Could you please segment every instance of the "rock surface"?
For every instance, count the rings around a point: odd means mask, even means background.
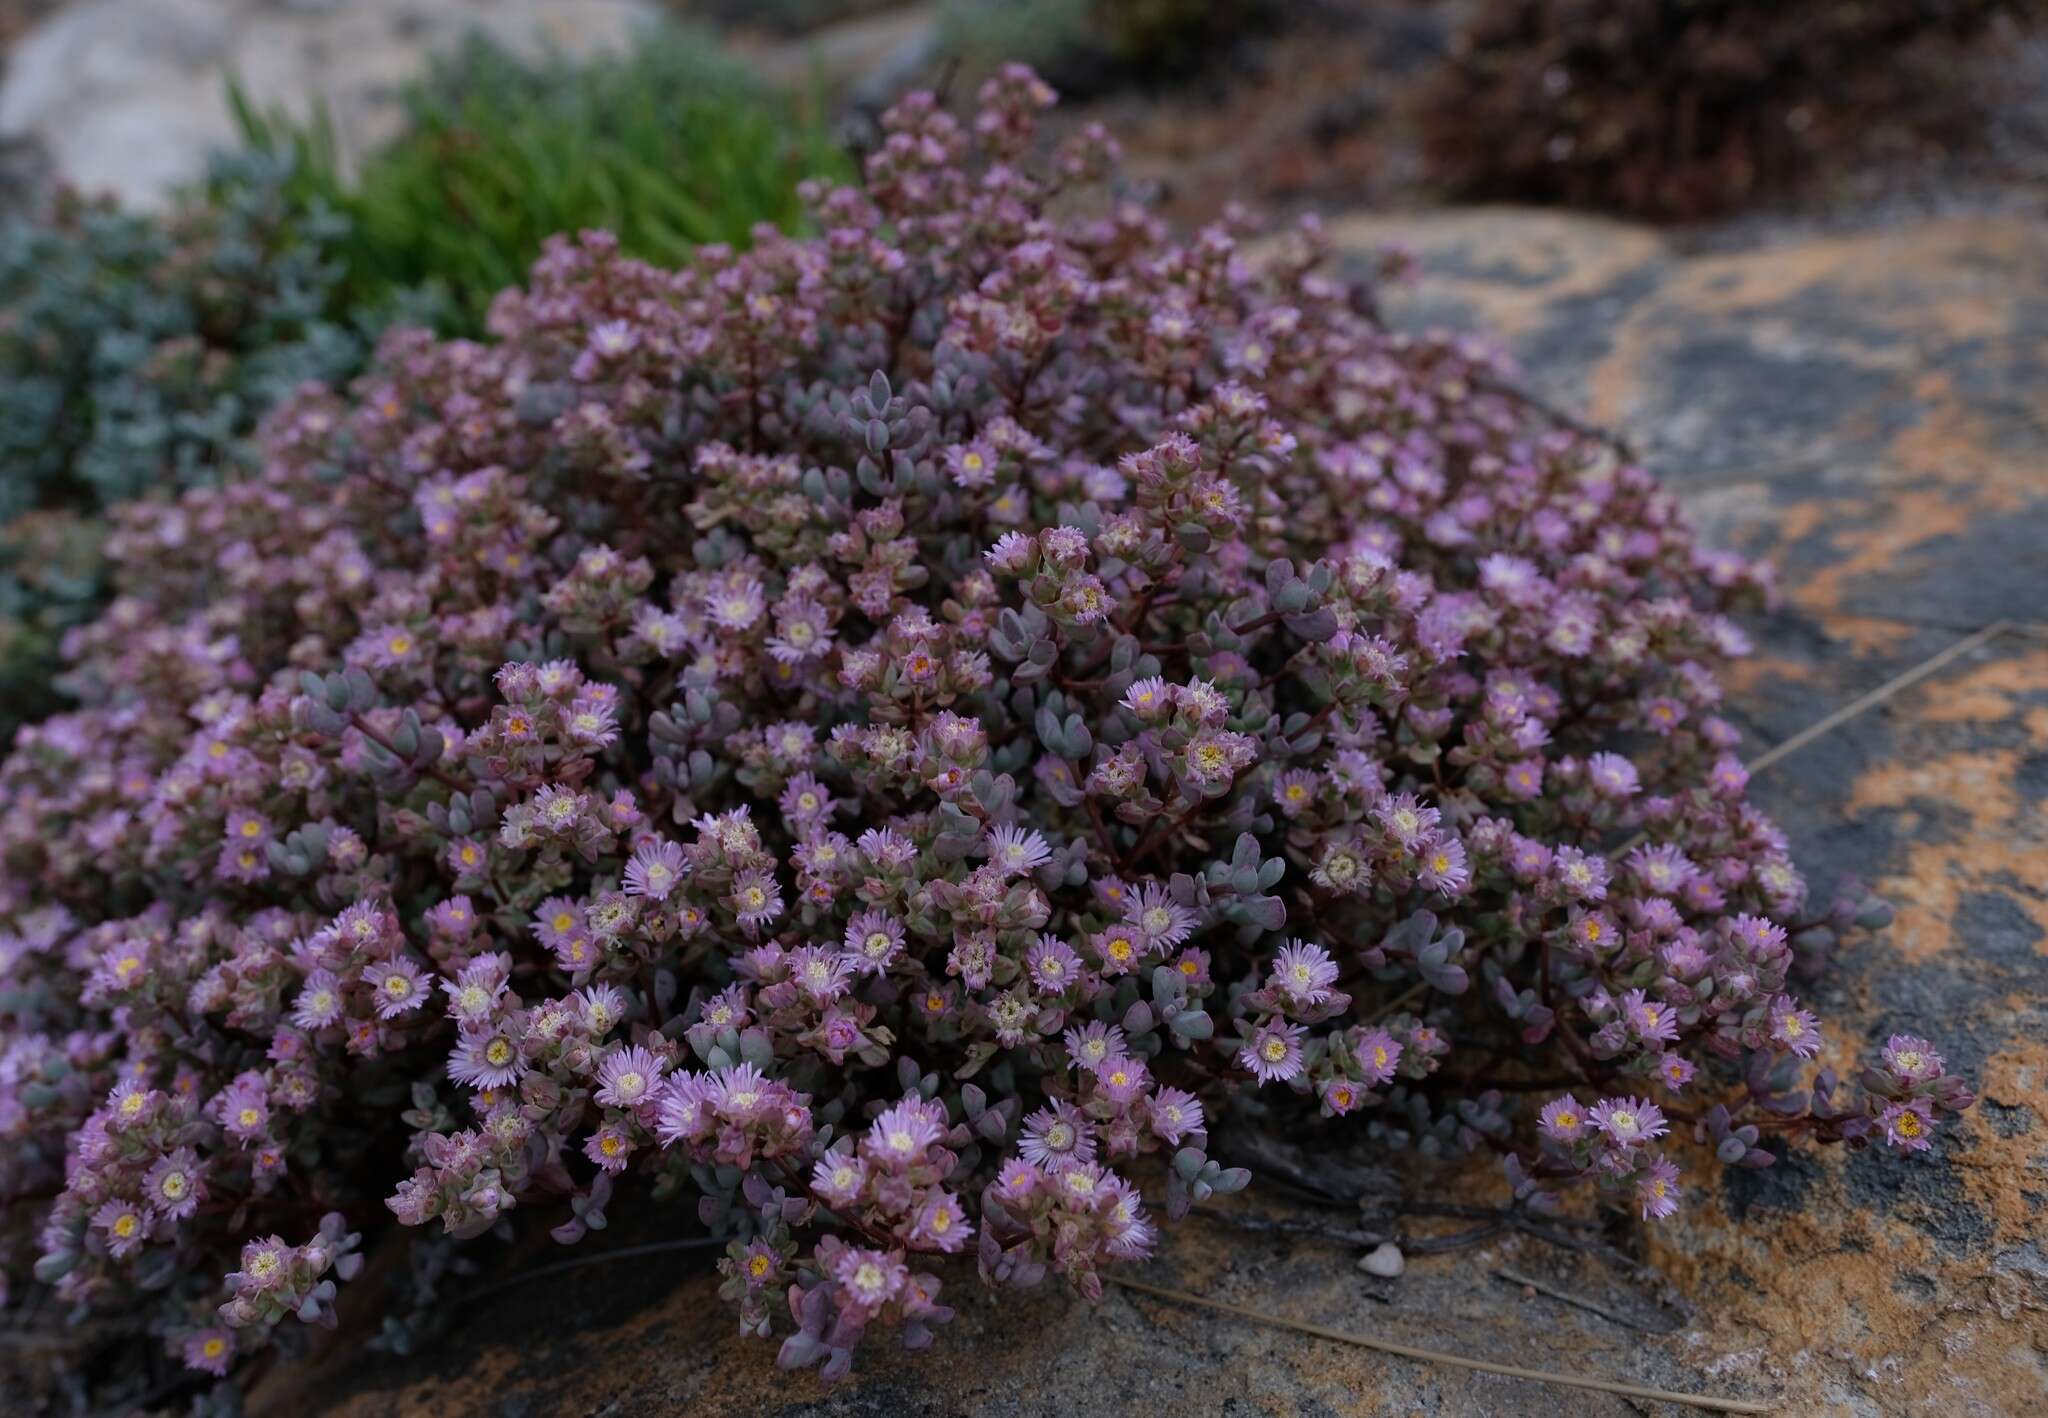
[[[2048,1412],[2048,1018],[2048,636],[2008,633],[1760,775],[1752,791],[1786,830],[1818,891],[1854,870],[1901,908],[1892,929],[1844,954],[1820,991],[1834,1063],[1899,1030],[1938,1038],[1984,1100],[1926,1159],[1830,1154],[1727,1175],[1689,1155],[1685,1210],[1648,1239],[1646,1257],[1690,1304],[1687,1320],[1647,1272],[1519,1235],[1435,1256],[1411,1242],[1470,1222],[1409,1223],[1406,1273],[1396,1281],[1362,1274],[1346,1248],[1191,1218],[1134,1277],[1300,1320],[1518,1364],[1771,1403],[1786,1414],[2010,1414]],[[1363,251],[1395,235],[1419,249],[1427,276],[1393,313],[1501,331],[1549,395],[1628,431],[1715,540],[1777,561],[1787,590],[1783,609],[1752,624],[1760,651],[1729,693],[1755,755],[1992,619],[2048,619],[2048,435],[2037,418],[2048,369],[2048,229],[2019,217],[1953,216],[1843,232],[1769,232],[1690,254],[1659,234],[1594,219],[1495,210],[1332,224],[1340,242]],[[1002,1415],[1645,1413],[1627,1400],[1413,1363],[1114,1288],[1094,1309],[1054,1287],[994,1307],[962,1266],[945,1295],[962,1313],[926,1355],[876,1349],[838,1389],[773,1369],[773,1346],[738,1338],[700,1255],[597,1264],[492,1296],[426,1355],[370,1362],[348,1342],[256,1395],[254,1414],[441,1415]],[[1497,1204],[1498,1176],[1479,1166],[1407,1178],[1441,1200]],[[1230,1205],[1245,1214],[1327,1218],[1258,1183]]]
[[[108,191],[139,207],[161,206],[174,188],[203,174],[208,152],[236,139],[226,91],[237,80],[261,110],[281,106],[303,119],[323,105],[333,121],[343,159],[352,159],[397,133],[402,85],[424,72],[429,58],[477,31],[524,55],[555,51],[576,57],[623,50],[636,28],[661,14],[651,0],[76,0],[24,35],[9,56],[0,90],[0,145],[34,138],[47,151],[59,178],[87,192]]]

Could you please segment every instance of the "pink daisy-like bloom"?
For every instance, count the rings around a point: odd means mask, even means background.
[[[1248,1043],[1239,1053],[1239,1059],[1262,1084],[1287,1081],[1300,1074],[1303,1064],[1302,1037],[1305,1032],[1302,1026],[1272,1019],[1256,1029]]]
[[[1133,901],[1127,906],[1125,920],[1145,933],[1148,945],[1147,953],[1164,951],[1182,944],[1192,933],[1199,918],[1195,913],[1172,899],[1166,887],[1149,883],[1142,887]]]
[[[873,1315],[901,1294],[908,1279],[908,1271],[900,1253],[850,1247],[846,1247],[835,1256],[832,1265],[832,1276],[838,1287],[838,1297],[843,1307],[858,1315]]]
[[[1348,1079],[1337,1078],[1323,1081],[1319,1086],[1318,1091],[1325,1109],[1330,1116],[1344,1116],[1356,1109],[1363,1096],[1359,1087]]]
[[[846,993],[853,964],[842,954],[825,946],[805,946],[791,952],[788,959],[791,979],[815,1005],[829,1003]]]
[[[1192,1094],[1178,1088],[1161,1086],[1147,1104],[1146,1113],[1152,1131],[1170,1145],[1177,1145],[1184,1136],[1201,1131],[1205,1126],[1205,1112],[1199,1099]]]
[[[535,913],[534,926],[536,936],[545,947],[556,948],[564,940],[586,928],[585,911],[581,904],[561,895],[541,902]]]
[[[943,458],[948,473],[957,487],[963,490],[990,487],[995,481],[996,453],[988,443],[977,441],[947,450]]]
[[[1358,1064],[1363,1071],[1365,1084],[1370,1087],[1387,1083],[1395,1076],[1403,1051],[1403,1045],[1384,1029],[1375,1027],[1359,1037],[1353,1052]]]
[[[1887,1143],[1901,1152],[1916,1152],[1929,1149],[1935,1123],[1931,1106],[1923,1099],[1915,1098],[1902,1103],[1894,1103],[1885,1108],[1879,1120],[1884,1129]]]
[[[623,876],[623,888],[628,895],[647,897],[657,901],[666,901],[676,888],[684,872],[684,853],[679,845],[664,838],[655,838],[641,844],[628,861]]]
[[[966,1216],[957,1198],[948,1192],[940,1191],[932,1194],[916,1214],[910,1234],[910,1240],[914,1245],[950,1254],[959,1251],[974,1233],[974,1227]]]
[[[145,1175],[143,1190],[148,1203],[159,1215],[178,1221],[190,1217],[206,1194],[203,1176],[196,1154],[189,1148],[181,1147],[156,1162]]]
[[[1591,755],[1586,762],[1587,780],[1598,795],[1615,800],[1625,799],[1636,794],[1640,787],[1639,775],[1634,764],[1620,754],[1603,752]]]
[[[657,1094],[667,1068],[667,1061],[642,1046],[633,1046],[615,1051],[600,1064],[597,1077],[600,1086],[595,1095],[596,1102],[604,1106],[636,1110]]]
[[[1881,1052],[1885,1068],[1899,1078],[1908,1082],[1923,1082],[1941,1076],[1945,1065],[1942,1055],[1927,1041],[1914,1035],[1892,1035]]]
[[[869,1130],[868,1144],[873,1154],[899,1166],[907,1165],[922,1158],[930,1146],[939,1140],[943,1132],[941,1121],[933,1118],[927,1104],[920,1098],[905,1099],[876,1117]]]
[[[780,917],[784,909],[779,882],[762,870],[749,868],[735,876],[730,901],[741,925],[747,928],[757,928]]]
[[[240,1270],[225,1277],[229,1287],[238,1290],[272,1291],[278,1288],[288,1280],[293,1250],[279,1235],[274,1235],[246,1242],[241,1253]]]
[[[655,1109],[655,1133],[663,1146],[694,1140],[703,1129],[713,1113],[709,1080],[702,1074],[687,1072],[670,1076],[665,1082]]]
[[[601,1038],[619,1024],[625,1015],[626,1001],[622,991],[610,984],[597,984],[583,989],[574,996],[584,1020],[593,1038]]]
[[[903,953],[903,925],[885,912],[868,911],[859,913],[846,924],[846,939],[842,948],[862,975],[882,975]]]
[[[1595,1105],[1588,1113],[1589,1122],[1616,1145],[1626,1148],[1656,1139],[1669,1130],[1660,1109],[1650,1101],[1628,1097],[1615,1097]]]
[[[607,1123],[598,1128],[586,1141],[582,1150],[588,1159],[607,1173],[615,1174],[623,1172],[629,1161],[634,1145],[630,1132],[615,1124]]]
[[[1294,940],[1281,947],[1273,963],[1270,980],[1271,986],[1296,1006],[1316,1006],[1325,1002],[1340,972],[1337,965],[1324,948],[1311,943]]]
[[[812,1192],[829,1206],[840,1207],[849,1206],[859,1198],[867,1177],[867,1163],[851,1150],[827,1152],[814,1166],[811,1183]]]
[[[1102,1094],[1120,1107],[1126,1104],[1143,1092],[1150,1082],[1149,1072],[1142,1062],[1129,1056],[1107,1060],[1094,1073]]]
[[[720,1116],[731,1122],[745,1123],[760,1115],[770,1100],[770,1089],[767,1078],[752,1064],[744,1062],[720,1071],[712,1076],[711,1102]]]
[[[829,612],[825,606],[804,597],[787,597],[775,607],[776,632],[767,639],[766,647],[771,657],[780,665],[793,665],[825,655],[830,649],[836,635],[829,623]]]
[[[1545,1104],[1539,1115],[1539,1126],[1544,1135],[1556,1141],[1568,1144],[1576,1142],[1586,1135],[1589,1124],[1586,1111],[1572,1095],[1568,1093]]]
[[[511,1038],[502,1029],[486,1033],[466,1034],[460,1037],[447,1065],[447,1071],[452,1080],[480,1090],[507,1088],[516,1083],[530,1071],[530,1067]]]
[[[1779,996],[1771,1005],[1769,1013],[1770,1037],[1801,1058],[1810,1058],[1818,1053],[1822,1042],[1816,1017],[1810,1012],[1800,1008],[1789,997]]]
[[[989,860],[1005,876],[1025,876],[1050,860],[1052,853],[1049,845],[1038,832],[1006,824],[993,828],[985,838],[984,848]]]
[[[339,980],[330,970],[316,969],[308,975],[296,999],[291,1018],[298,1028],[315,1031],[331,1026],[342,1017],[343,1003]]]
[[[182,1358],[187,1367],[222,1377],[226,1375],[235,1355],[234,1339],[230,1331],[216,1326],[197,1331],[186,1338],[182,1347]]]
[[[1677,1210],[1679,1199],[1678,1168],[1662,1156],[1652,1159],[1635,1184],[1635,1192],[1644,1220],[1666,1218]]]
[[[1651,891],[1661,896],[1673,896],[1684,890],[1698,876],[1698,868],[1677,846],[1670,844],[1638,847],[1626,856],[1626,863],[1631,873]]]
[[[1284,815],[1290,818],[1296,817],[1315,802],[1319,781],[1318,775],[1314,771],[1296,769],[1281,774],[1275,783],[1273,796],[1276,804]]]
[[[1038,1110],[1025,1119],[1019,1143],[1019,1153],[1025,1161],[1052,1175],[1091,1161],[1096,1152],[1096,1140],[1093,1128],[1080,1111],[1064,1101],[1056,1100],[1047,1108]]]
[[[1111,1238],[1106,1250],[1120,1259],[1140,1259],[1149,1254],[1156,1233],[1143,1214],[1140,1195],[1135,1187],[1122,1178],[1111,1175],[1099,1189],[1102,1200],[1100,1215],[1110,1228]]]
[[[245,1074],[238,1077],[217,1099],[217,1113],[224,1128],[230,1136],[245,1143],[265,1135],[269,1118],[267,1089],[259,1075]]]
[[[578,698],[563,719],[563,727],[567,737],[579,746],[596,749],[610,746],[619,736],[615,708],[612,704],[593,698]]]
[[[1470,871],[1464,846],[1456,837],[1446,834],[1422,853],[1417,875],[1419,883],[1426,888],[1447,896],[1455,896],[1463,892],[1470,881]]]
[[[1068,1029],[1063,1036],[1071,1066],[1092,1072],[1108,1060],[1126,1053],[1125,1037],[1120,1027],[1098,1020],[1080,1027]]]
[[[1089,943],[1099,959],[1101,972],[1109,976],[1120,976],[1133,970],[1143,958],[1147,950],[1143,932],[1128,923],[1118,923],[1110,926],[1090,939]]]
[[[1026,967],[1034,989],[1040,994],[1057,995],[1071,987],[1080,976],[1083,968],[1080,959],[1065,941],[1054,935],[1045,935],[1028,951]]]
[[[1604,859],[1588,855],[1576,847],[1563,846],[1556,849],[1550,864],[1551,874],[1571,899],[1591,903],[1605,900],[1611,875]]]
[[[113,1199],[102,1204],[92,1215],[92,1223],[105,1237],[108,1252],[116,1259],[125,1258],[141,1247],[148,1237],[150,1222],[147,1210],[136,1203],[122,1199]]]
[[[800,830],[824,825],[837,805],[836,801],[825,787],[810,773],[802,773],[791,778],[777,801],[786,817]]]
[[[1137,680],[1127,690],[1119,703],[1144,722],[1156,722],[1170,712],[1173,701],[1171,687],[1161,678],[1153,677]]]
[[[1665,1086],[1675,1092],[1683,1089],[1695,1076],[1696,1068],[1690,1061],[1676,1055],[1667,1054],[1658,1061],[1656,1072]]]
[[[1623,1014],[1631,1031],[1640,1042],[1651,1045],[1673,1042],[1678,1038],[1677,1011],[1664,1002],[1650,999],[1645,991],[1637,989],[1625,992],[1622,1002]]]
[[[447,1015],[463,1029],[473,1029],[488,1022],[506,988],[506,980],[496,957],[485,956],[468,964],[454,980],[442,980],[441,986],[449,1002]]]

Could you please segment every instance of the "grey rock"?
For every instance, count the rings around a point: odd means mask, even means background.
[[[518,53],[584,57],[626,49],[636,29],[661,17],[653,0],[247,0],[82,0],[55,13],[20,39],[0,83],[0,142],[35,139],[48,151],[56,178],[88,192],[109,192],[139,208],[161,207],[176,188],[203,175],[208,152],[236,139],[226,88],[233,79],[262,111],[280,107],[301,118],[325,108],[345,164],[394,135],[401,124],[401,87],[424,71],[430,58],[478,31]]]

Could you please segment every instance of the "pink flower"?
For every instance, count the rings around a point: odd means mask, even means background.
[[[1588,1121],[1614,1144],[1624,1149],[1661,1137],[1668,1129],[1660,1109],[1646,1100],[1624,1097],[1603,1100],[1588,1112]]]
[[[1285,1082],[1301,1073],[1303,1057],[1301,1039],[1305,1031],[1301,1026],[1278,1020],[1270,1020],[1257,1028],[1239,1055],[1240,1062],[1254,1074],[1260,1083]]]
[[[917,1212],[910,1234],[910,1243],[919,1248],[951,1253],[959,1251],[973,1234],[973,1225],[966,1217],[957,1199],[949,1193],[941,1191],[932,1194]]]
[[[1049,1173],[1056,1174],[1069,1168],[1088,1163],[1095,1156],[1096,1142],[1093,1127],[1076,1108],[1056,1100],[1047,1108],[1041,1109],[1025,1118],[1019,1148],[1023,1160]]]
[[[900,1295],[908,1279],[908,1271],[900,1252],[846,1247],[834,1259],[831,1270],[841,1304],[854,1314],[874,1314]]]
[[[647,1048],[635,1046],[617,1050],[605,1058],[598,1071],[599,1087],[595,1095],[597,1103],[608,1107],[637,1109],[658,1095],[667,1063]]]
[[[676,889],[684,872],[684,855],[680,846],[664,838],[656,838],[644,843],[634,852],[624,871],[623,883],[626,894],[647,897],[657,901],[666,901]]]
[[[1586,1111],[1571,1094],[1567,1093],[1547,1103],[1540,1112],[1539,1120],[1541,1129],[1546,1136],[1558,1142],[1569,1144],[1577,1142],[1587,1134],[1590,1122]]]
[[[1770,1037],[1801,1058],[1809,1058],[1818,1053],[1822,1043],[1816,1018],[1809,1012],[1800,1008],[1788,997],[1780,996],[1773,1001],[1769,1013]]]
[[[1663,1219],[1674,1213],[1678,1207],[1679,1195],[1677,1185],[1678,1169],[1666,1159],[1660,1156],[1652,1159],[1638,1178],[1635,1185],[1636,1196],[1644,1219]]]
[[[1296,1006],[1318,1006],[1330,997],[1330,987],[1338,978],[1339,968],[1322,947],[1298,940],[1285,944],[1277,954],[1272,969],[1271,986]]]
[[[1923,1099],[1916,1098],[1886,1106],[1879,1119],[1889,1145],[1902,1152],[1924,1151],[1931,1147],[1931,1137],[1935,1124],[1931,1106]]]

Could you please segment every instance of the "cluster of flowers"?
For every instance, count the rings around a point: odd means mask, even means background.
[[[1810,914],[1781,837],[1749,804],[1712,668],[1743,645],[1723,608],[1768,589],[1751,567],[1700,550],[1651,478],[1516,397],[1481,344],[1385,329],[1366,291],[1324,275],[1314,224],[1254,262],[1236,216],[1178,244],[1141,209],[1080,194],[1113,157],[1105,135],[1084,130],[1026,173],[1043,85],[1016,69],[991,82],[971,131],[921,95],[894,108],[862,189],[813,192],[822,236],[706,251],[681,272],[626,261],[601,234],[560,241],[492,311],[490,344],[395,333],[351,398],[311,389],[267,423],[261,474],[127,511],[114,547],[125,593],[69,646],[86,707],[26,730],[0,777],[0,1174],[6,1267],[76,1303],[145,1304],[164,1339],[206,1367],[254,1351],[284,1313],[319,1319],[342,1266],[339,1221],[296,1247],[249,1239],[329,1212],[470,1237],[536,1211],[574,1242],[625,1194],[694,1195],[746,1330],[781,1335],[783,1362],[842,1373],[868,1331],[922,1345],[948,1316],[933,1267],[970,1250],[993,1287],[1058,1275],[1093,1296],[1106,1266],[1148,1252],[1158,1223],[1249,1180],[1210,1152],[1210,1125],[1238,1092],[1389,1148],[1495,1151],[1533,1206],[1581,1182],[1630,1189],[1652,1216],[1678,1204],[1667,1118],[1744,1166],[1768,1163],[1763,1134],[1919,1148],[1969,1093],[1923,1042],[1898,1039],[1852,1103],[1794,1077],[1820,1038],[1790,985],[1868,905]],[[1557,1100],[1518,1132],[1503,1100],[1559,1070],[1603,1101]]]

